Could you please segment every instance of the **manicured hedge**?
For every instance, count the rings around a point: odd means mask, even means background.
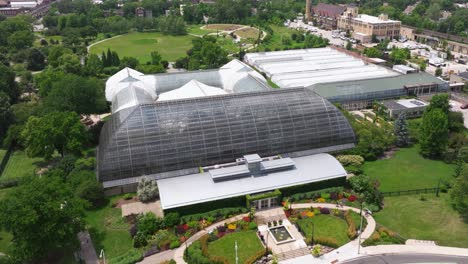
[[[305,199],[316,199],[314,198],[319,197],[326,198],[321,194],[325,194],[330,195],[330,193],[339,193],[343,192],[344,188],[342,187],[332,187],[330,188],[322,189],[320,190],[302,193],[298,193],[294,194],[289,197],[288,197],[290,202],[294,202]]]
[[[284,197],[299,193],[304,193],[322,189],[334,187],[340,187],[346,186],[347,182],[346,181],[346,177],[342,177],[340,178],[332,179],[324,181],[311,183],[297,186],[295,186],[284,188],[280,190],[282,193]]]
[[[203,219],[212,218],[216,219],[223,218],[227,218],[231,215],[236,215],[244,213],[246,213],[250,210],[244,207],[235,207],[233,208],[226,208],[218,209],[204,213],[188,215],[181,217],[181,220],[183,223],[187,223],[191,221],[197,221]]]
[[[226,208],[239,207],[245,207],[246,203],[246,199],[244,195],[236,197],[225,199],[208,202],[180,207],[177,208],[164,210],[165,214],[172,212],[178,212],[180,216],[183,216],[196,214],[200,214],[215,210],[216,209]]]
[[[269,192],[256,195],[251,195],[247,194],[246,197],[246,203],[247,207],[249,207],[251,206],[251,202],[254,201],[268,198],[273,197],[278,197],[279,200],[281,200],[281,197],[282,193],[277,188],[276,190]]]

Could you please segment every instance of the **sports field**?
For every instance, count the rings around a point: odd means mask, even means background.
[[[111,38],[92,46],[89,53],[100,54],[109,48],[118,53],[120,58],[126,57],[135,57],[142,63],[150,62],[150,53],[153,51],[157,51],[161,54],[163,59],[169,61],[174,61],[186,55],[186,51],[192,47],[192,40],[194,37],[189,35],[181,36],[164,35],[157,32],[135,32]]]

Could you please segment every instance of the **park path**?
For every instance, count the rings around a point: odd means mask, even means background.
[[[89,52],[91,47],[93,47],[93,46],[106,41],[109,40],[116,38],[121,37],[129,33],[125,33],[120,35],[119,35],[111,37],[112,38],[106,38],[104,39],[93,43],[88,46],[87,45],[87,50],[89,54]]]
[[[90,235],[88,231],[83,231],[79,233],[78,234],[78,238],[80,242],[80,253],[81,257],[84,261],[87,264],[99,264],[99,261],[93,244]]]

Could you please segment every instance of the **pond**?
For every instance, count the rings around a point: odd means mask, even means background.
[[[281,244],[293,241],[295,241],[294,237],[292,236],[285,226],[275,226],[277,227],[273,227],[269,228],[269,231],[272,236],[274,239],[276,244]]]

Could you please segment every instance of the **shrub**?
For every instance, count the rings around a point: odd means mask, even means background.
[[[257,229],[257,224],[254,222],[250,222],[248,226],[248,229],[253,230]]]
[[[147,245],[146,235],[145,234],[141,232],[137,232],[137,233],[133,238],[133,246],[136,248],[142,247]]]
[[[226,227],[222,225],[217,227],[218,232],[226,232]]]
[[[311,251],[311,254],[315,257],[316,257],[320,256],[321,252],[321,246],[319,245],[314,245],[314,246]]]
[[[157,185],[156,181],[143,177],[138,184],[137,193],[139,200],[143,202],[147,202],[152,200],[156,198],[159,194],[158,186]]]
[[[357,166],[361,166],[364,162],[364,158],[358,155],[340,155],[335,158],[344,166],[352,165]]]
[[[129,230],[129,232],[132,238],[135,236],[138,230],[137,228],[137,224],[136,226],[135,224],[131,226]]]
[[[351,195],[347,198],[349,202],[353,202],[356,201],[357,197],[355,195]]]
[[[323,214],[330,214],[330,210],[327,208],[320,208],[320,213]]]
[[[319,198],[315,200],[317,201],[315,202],[320,203],[325,203],[325,199],[323,198]]]
[[[330,199],[331,196],[330,193],[321,193],[321,197],[325,199],[325,200]]]
[[[14,178],[9,178],[11,179],[1,179],[0,182],[0,189],[8,188],[17,186],[19,182],[19,180]]]
[[[314,243],[319,244],[330,247],[334,248],[338,248],[339,247],[338,242],[335,238],[327,237],[315,237],[314,239]]]
[[[237,226],[235,223],[230,223],[232,224],[228,224],[228,229],[232,231],[236,230]]]
[[[347,231],[347,235],[350,239],[354,239],[357,236],[355,223],[354,222],[351,216],[351,211],[349,210],[345,212],[344,217],[346,221],[348,226]]]
[[[171,249],[178,248],[180,246],[180,242],[179,240],[175,240],[171,242],[169,248]]]
[[[174,226],[180,223],[180,218],[178,213],[174,212],[172,213],[168,213],[168,214],[164,216],[164,220],[163,221],[165,226],[168,227]]]
[[[156,217],[153,212],[149,212],[145,214],[138,217],[137,222],[137,228],[139,233],[143,233],[146,236],[154,234],[157,230],[161,228],[162,221],[161,218]]]

